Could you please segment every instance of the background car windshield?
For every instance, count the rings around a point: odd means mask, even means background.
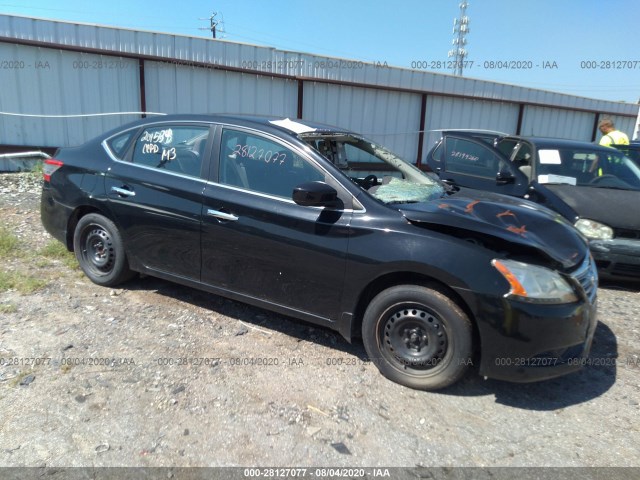
[[[628,158],[621,153],[613,149],[611,151],[576,149],[565,148],[567,149],[539,149],[538,154],[539,162],[537,176],[539,183],[562,183],[574,185],[640,190],[640,169]]]
[[[348,177],[380,201],[387,203],[411,203],[427,201],[441,197],[445,189],[439,181],[425,174],[413,165],[405,161],[385,148],[362,138],[353,135],[335,134],[337,135],[303,136],[304,140],[339,168]]]

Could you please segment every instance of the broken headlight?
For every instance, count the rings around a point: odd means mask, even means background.
[[[493,259],[492,264],[502,275],[510,285],[510,291],[506,294],[520,300],[533,303],[559,304],[576,302],[578,298],[572,286],[556,271],[543,267],[506,259]]]

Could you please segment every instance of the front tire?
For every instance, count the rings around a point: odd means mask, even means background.
[[[415,285],[400,285],[382,291],[371,302],[365,312],[362,326],[363,342],[368,355],[385,377],[397,383],[420,390],[437,390],[451,385],[460,379],[471,365],[472,345],[472,326],[470,320],[460,307],[446,295],[434,289]]]
[[[86,215],[79,220],[74,232],[74,252],[82,270],[92,282],[102,286],[115,286],[133,277],[135,273],[130,270],[119,231],[113,222],[100,214],[91,213]]]

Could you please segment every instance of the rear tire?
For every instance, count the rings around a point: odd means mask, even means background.
[[[425,390],[435,390],[447,387],[458,381],[465,373],[471,365],[472,345],[472,326],[468,317],[457,304],[444,294],[434,289],[415,285],[400,285],[382,291],[371,302],[365,312],[362,326],[363,342],[370,359],[374,362],[383,375],[394,382],[416,389]]]
[[[91,213],[86,215],[79,220],[74,232],[74,252],[82,270],[92,282],[102,286],[114,286],[132,278],[136,274],[130,270],[119,231],[113,222],[100,214]]]

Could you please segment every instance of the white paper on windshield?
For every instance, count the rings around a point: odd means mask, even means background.
[[[286,128],[298,134],[316,131],[316,128],[312,128],[299,122],[293,121],[288,118],[287,119],[270,121],[270,123],[281,127]]]
[[[550,183],[576,185],[577,181],[576,177],[570,177],[566,176],[549,174],[550,175],[538,175],[538,182],[542,184]]]
[[[541,164],[561,164],[561,159],[560,154],[558,150],[539,150],[539,156]]]

